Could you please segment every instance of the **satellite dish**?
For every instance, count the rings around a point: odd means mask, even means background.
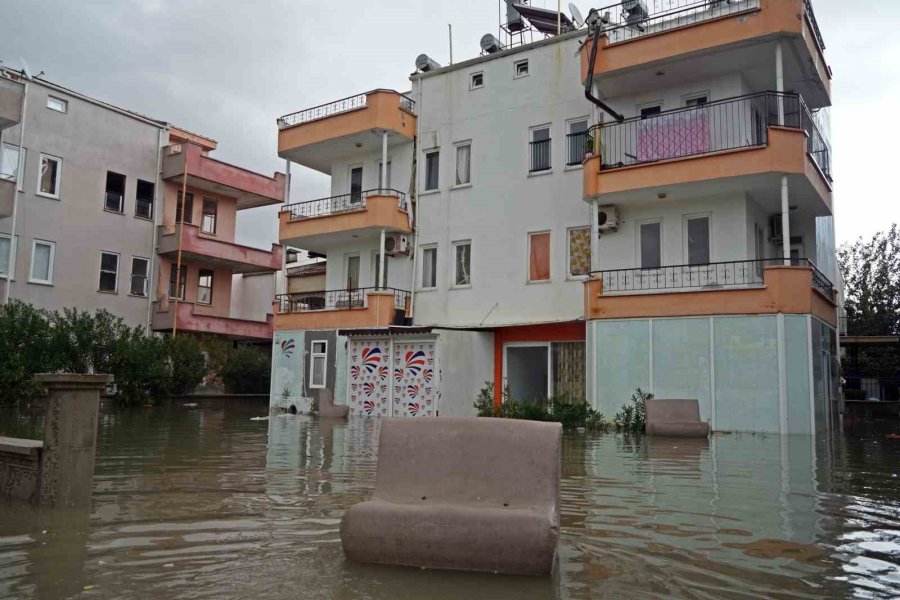
[[[32,80],[31,71],[29,67],[28,64],[24,58],[20,56],[20,61],[22,66],[22,70],[27,80]]]
[[[584,24],[584,20],[580,11],[575,4],[570,2],[568,5],[573,21],[576,26],[580,28]]]

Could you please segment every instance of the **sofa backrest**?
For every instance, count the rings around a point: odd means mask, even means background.
[[[492,418],[436,418],[383,419],[381,425],[375,495],[377,499],[395,502],[414,503],[429,501],[501,507],[544,509],[557,513],[561,464],[561,424]]]
[[[699,402],[695,399],[648,399],[645,400],[646,416],[646,420],[648,424],[658,423],[681,422],[700,422]]]

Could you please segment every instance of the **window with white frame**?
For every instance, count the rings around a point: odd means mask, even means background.
[[[378,285],[380,269],[380,261],[381,255],[379,250],[375,250],[372,254],[373,281],[376,286]],[[390,261],[389,256],[385,255],[384,275],[384,279],[380,287],[388,287]]]
[[[54,96],[48,96],[47,103],[47,108],[58,112],[65,113],[67,112],[68,105],[68,101]]]
[[[567,156],[566,165],[569,166],[581,165],[588,148],[588,120],[586,117],[577,119],[567,122]]]
[[[685,98],[685,107],[700,107],[706,105],[708,102],[708,93],[701,93],[689,96]]]
[[[55,242],[40,240],[33,240],[29,282],[43,284],[52,284],[53,276],[53,267],[55,255]]]
[[[0,148],[0,179],[11,181],[18,181],[17,189],[22,190],[22,166],[24,166],[24,160],[20,160],[20,155],[24,158],[25,148],[20,151],[19,147],[11,144],[4,143]]]
[[[639,224],[639,238],[640,264],[641,268],[659,268],[661,265],[661,225],[660,221],[647,221]]]
[[[452,279],[454,287],[465,287],[471,285],[471,240],[459,241],[453,243],[453,262]]]
[[[391,189],[391,177],[392,163],[390,159],[386,162],[386,182],[382,181],[383,177],[382,162],[380,159],[377,163],[378,169],[378,188],[383,190],[387,190]]]
[[[530,161],[529,172],[539,172],[551,169],[551,147],[550,126],[547,125],[530,128]]]
[[[422,247],[422,289],[432,289],[436,288],[437,270],[437,245]]]
[[[124,213],[124,203],[126,176],[111,171],[107,171],[104,201],[104,209],[109,212]]]
[[[710,238],[710,219],[708,215],[686,216],[684,226],[685,256],[689,265],[710,264],[711,249]]]
[[[310,372],[309,387],[313,389],[324,389],[326,386],[327,345],[327,341],[323,340],[319,341],[311,341],[310,364]]]
[[[551,280],[551,234],[548,230],[541,232],[528,233],[528,282],[546,282]]]
[[[145,181],[138,179],[136,189],[136,197],[135,216],[139,218],[151,220],[153,217],[153,213],[155,189],[155,183]]]
[[[101,252],[101,258],[99,282],[99,291],[108,292],[117,292],[119,259],[119,254],[111,252]]]
[[[19,236],[15,236],[15,244],[8,234],[0,234],[0,279],[13,279],[15,276],[15,270],[16,248]]]
[[[213,300],[213,286],[214,272],[209,269],[200,269],[198,275],[197,302],[199,304],[211,305]]]
[[[132,257],[132,262],[130,288],[130,294],[137,296],[148,296],[149,259],[140,257]]]
[[[424,187],[425,191],[437,190],[439,185],[439,149],[434,149],[425,152],[425,178]]]
[[[62,159],[57,157],[41,154],[41,160],[38,181],[38,188],[37,193],[40,195],[55,198],[59,198],[60,185],[62,165]]]
[[[568,230],[568,268],[570,277],[581,277],[589,275],[591,268],[590,226],[587,227],[582,227],[572,228]]]
[[[529,63],[527,59],[522,60],[514,62],[515,74],[515,78],[519,78],[527,76],[529,73]]]
[[[218,202],[204,197],[202,206],[201,225],[200,224],[201,232],[209,234],[215,234],[217,226],[217,214]]]
[[[477,72],[470,75],[470,90],[478,89],[484,87],[484,72]]]
[[[471,141],[461,142],[456,144],[456,158],[455,181],[455,186],[462,186],[471,184]]]
[[[187,273],[187,265],[182,265],[179,270],[177,267],[177,263],[172,263],[170,266],[170,273],[168,295],[171,300],[176,298],[182,301],[185,301],[185,296]]]

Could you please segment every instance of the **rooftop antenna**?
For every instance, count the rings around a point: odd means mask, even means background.
[[[20,56],[20,62],[22,66],[22,72],[27,79],[32,80],[31,71],[27,62],[24,58]]]
[[[568,5],[569,10],[572,16],[573,21],[578,28],[582,27],[584,24],[584,19],[579,9],[575,4],[570,2]]]

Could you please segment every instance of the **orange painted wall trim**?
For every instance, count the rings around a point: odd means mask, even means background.
[[[278,304],[273,302],[274,326],[275,331],[286,330],[312,330],[388,326],[393,322],[394,312],[394,291],[373,291],[366,293],[366,307],[362,308],[327,310],[322,310],[282,314],[277,314]]]
[[[494,400],[495,406],[500,406],[502,399],[503,375],[503,346],[509,342],[542,342],[565,341],[584,341],[586,337],[586,325],[584,321],[573,321],[569,322],[518,326],[500,328],[494,329],[494,383],[495,395]]]

